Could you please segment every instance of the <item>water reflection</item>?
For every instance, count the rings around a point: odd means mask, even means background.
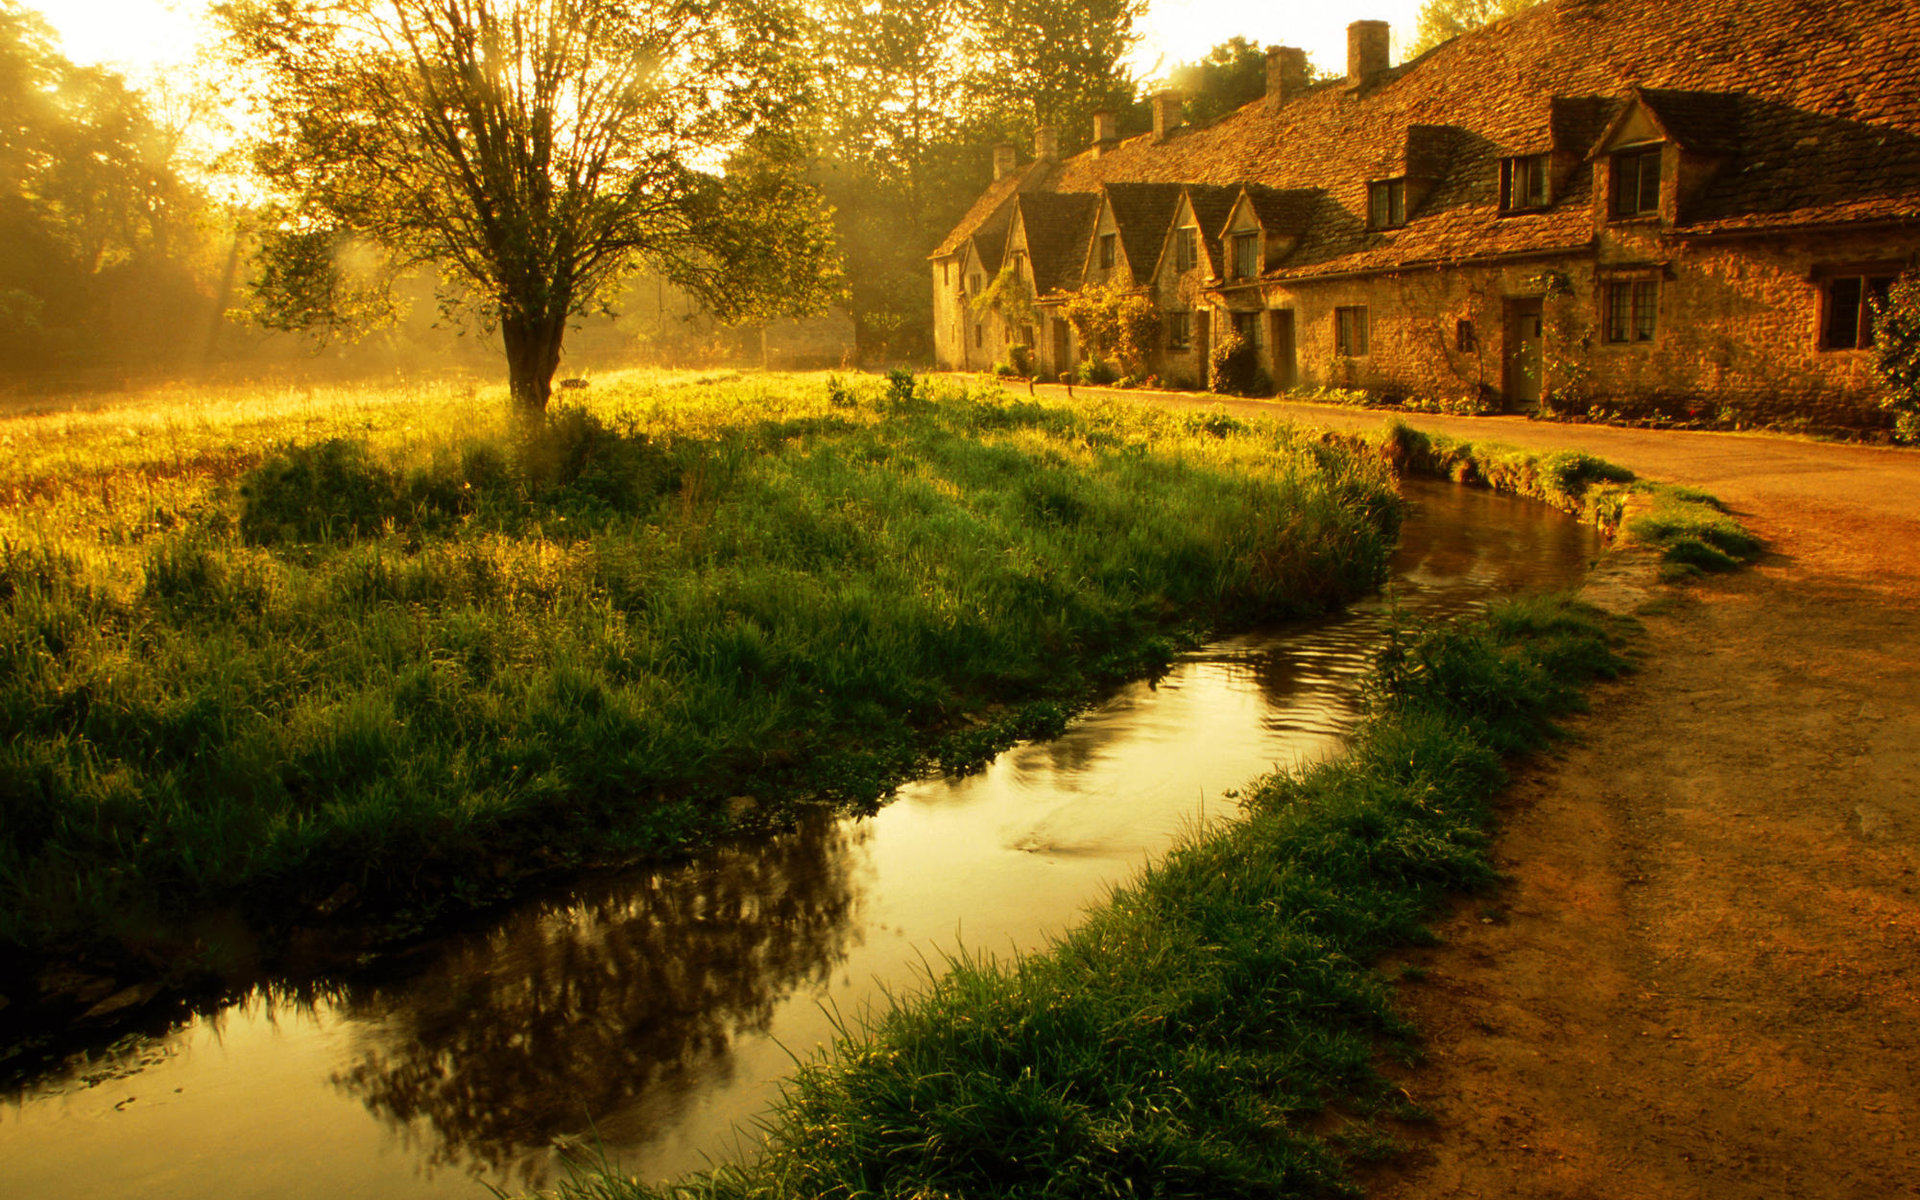
[[[488,932],[448,947],[424,974],[345,990],[339,1014],[352,1024],[357,1060],[332,1080],[393,1126],[414,1135],[429,1167],[456,1163],[538,1184],[546,1159],[527,1151],[562,1141],[610,1113],[646,1125],[669,1124],[695,1090],[725,1085],[734,1039],[766,1028],[777,1005],[798,989],[821,986],[847,954],[858,904],[852,876],[865,828],[820,817],[758,846],[722,849],[690,867],[599,881],[561,903],[518,913]]]
[[[734,1150],[732,1130],[766,1109],[791,1061],[832,1035],[831,1011],[856,1012],[882,990],[912,985],[921,961],[961,942],[993,952],[1037,946],[1195,822],[1232,811],[1220,794],[1270,769],[1333,752],[1357,715],[1355,688],[1392,608],[1438,617],[1505,593],[1573,582],[1598,546],[1590,532],[1540,507],[1458,487],[1412,486],[1413,511],[1396,558],[1394,593],[1322,621],[1252,632],[1185,655],[1163,679],[1124,688],[1052,742],[1017,747],[967,779],[919,781],[868,821],[817,820],[758,846],[722,849],[680,868],[599,881],[522,907],[483,931],[447,939],[385,974],[302,995],[275,988],[144,1044],[95,1084],[84,1067],[36,1085],[0,1111],[0,1196],[162,1198],[203,1196],[481,1198],[481,1180],[514,1189],[546,1178],[553,1144],[594,1136],[629,1169],[651,1179],[675,1175]]]

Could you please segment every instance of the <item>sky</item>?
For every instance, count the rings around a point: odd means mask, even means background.
[[[1396,53],[1412,38],[1420,0],[1188,0],[1153,0],[1141,31],[1146,35],[1131,60],[1142,78],[1152,78],[1179,63],[1200,57],[1212,46],[1240,34],[1262,45],[1281,44],[1303,46],[1321,69],[1344,70],[1346,24],[1357,19],[1383,19],[1392,24]],[[38,7],[61,36],[66,55],[75,62],[112,64],[136,80],[144,80],[174,64],[190,62],[205,28],[208,0],[24,0],[29,7]]]

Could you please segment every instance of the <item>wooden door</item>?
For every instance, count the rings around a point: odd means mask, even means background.
[[[1543,362],[1543,323],[1541,298],[1508,299],[1506,306],[1504,369],[1504,396],[1508,410],[1530,410],[1538,407],[1542,394]]]
[[[1295,339],[1294,312],[1291,308],[1274,310],[1269,313],[1269,342],[1272,359],[1272,374],[1276,390],[1290,390],[1298,385]]]

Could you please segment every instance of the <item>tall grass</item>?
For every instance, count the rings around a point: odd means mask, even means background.
[[[229,912],[268,932],[343,914],[375,920],[483,901],[526,874],[589,859],[669,852],[723,831],[732,812],[808,802],[863,806],[931,762],[963,767],[1017,736],[1047,730],[1103,685],[1162,667],[1178,646],[1220,627],[1323,610],[1378,583],[1400,511],[1378,458],[1279,427],[1125,409],[1070,409],[953,387],[752,378],[717,381],[658,375],[599,382],[590,401],[529,432],[512,426],[498,398],[454,391],[230,397],[15,419],[0,426],[0,715],[10,736],[0,750],[0,946],[44,948],[112,941],[151,958],[208,955],[193,915]]]
[[[845,1029],[837,1047],[801,1068],[767,1127],[763,1157],[655,1187],[600,1164],[559,1189],[570,1200],[820,1197],[1292,1197],[1351,1193],[1345,1164],[1389,1145],[1378,1118],[1412,1113],[1375,1067],[1380,1051],[1409,1056],[1415,1049],[1372,962],[1383,949],[1427,940],[1424,917],[1445,890],[1489,882],[1489,802],[1505,780],[1501,753],[1536,746],[1553,732],[1553,717],[1581,705],[1580,685],[1624,669],[1607,619],[1560,598],[1511,602],[1472,622],[1403,632],[1386,647],[1371,692],[1371,711],[1342,760],[1264,779],[1244,798],[1248,817],[1178,848],[1047,951],[1010,962],[962,956],[919,993]]]

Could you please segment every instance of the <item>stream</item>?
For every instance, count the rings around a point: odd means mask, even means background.
[[[883,992],[912,988],[952,952],[1005,955],[1038,947],[1186,832],[1235,812],[1231,791],[1264,773],[1335,754],[1358,713],[1357,685],[1389,615],[1390,601],[1374,597],[1330,618],[1282,625],[1214,642],[1179,658],[1163,679],[1126,686],[1051,742],[1020,744],[971,777],[914,782],[871,818],[817,818],[779,836],[715,850],[683,865],[593,878],[517,906],[335,984],[260,987],[240,1002],[88,1055],[0,1096],[0,1197],[116,1199],[480,1197],[550,1183],[563,1156],[599,1145],[628,1171],[662,1179],[750,1149],[752,1120],[765,1112],[792,1066]],[[1422,618],[1461,614],[1501,594],[1574,585],[1600,548],[1594,532],[1543,506],[1449,484],[1408,482],[1413,509],[1393,564],[1392,604]]]

